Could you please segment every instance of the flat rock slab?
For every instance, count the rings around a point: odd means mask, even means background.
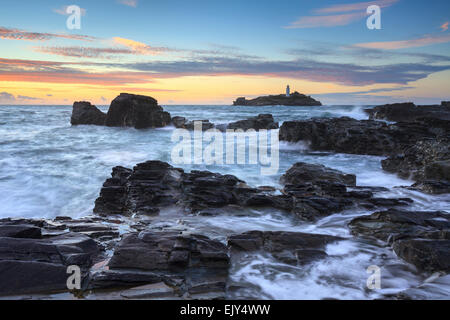
[[[327,257],[325,250],[326,245],[344,239],[338,237],[326,235],[289,232],[252,231],[241,234],[228,237],[228,245],[233,252],[247,252],[260,251],[269,253],[277,259],[288,264],[303,265]]]
[[[397,210],[392,209],[384,212],[377,212],[369,216],[360,217],[352,220],[349,225],[352,233],[378,239],[392,244],[394,250],[397,255],[404,260],[414,265],[421,271],[431,272],[440,271],[448,272],[450,268],[450,218],[448,214],[443,212],[421,212]]]

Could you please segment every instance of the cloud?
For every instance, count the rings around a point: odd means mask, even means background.
[[[284,27],[287,29],[304,28],[330,27],[337,26],[343,26],[355,21],[362,19],[367,14],[364,12],[359,12],[357,13],[351,13],[338,15],[320,16],[307,16],[301,17],[297,20],[293,22],[288,26]]]
[[[95,37],[87,36],[83,35],[67,34],[41,33],[37,32],[30,32],[22,30],[16,29],[11,29],[3,27],[0,27],[0,39],[16,40],[39,41],[46,41],[57,38],[64,39],[76,40],[87,41],[92,41],[96,39]]]
[[[128,6],[136,8],[138,4],[138,0],[117,0],[118,3]]]
[[[70,15],[67,13],[67,9],[69,6],[65,5],[67,6],[65,6],[51,10],[54,12],[61,15]],[[81,8],[81,15],[84,16],[86,15],[87,10],[83,8]]]
[[[118,37],[114,37],[113,39],[114,43],[127,47],[132,50],[135,54],[144,55],[156,55],[168,50],[167,48],[157,47],[152,47],[144,43],[143,43],[129,39]]]
[[[450,42],[450,35],[435,36],[433,35],[427,35],[420,38],[415,39],[395,41],[375,42],[364,43],[356,44],[355,46],[366,48],[377,49],[392,50],[417,47],[422,47],[437,44]]]
[[[380,1],[358,2],[360,3],[344,4],[336,5],[315,10],[314,13],[319,14],[330,14],[346,12],[361,11],[365,12],[368,7],[372,5],[377,5],[382,8],[385,7],[389,7],[400,0],[378,0]]]
[[[258,76],[289,78],[321,82],[329,82],[353,86],[357,86],[381,83],[390,83],[403,84],[425,78],[432,73],[450,69],[450,65],[444,66],[437,66],[421,63],[401,63],[389,65],[370,66],[347,63],[336,63],[316,61],[311,59],[298,59],[286,61],[264,61],[232,58],[214,57],[206,57],[201,59],[182,61],[155,61],[142,63],[124,64],[123,67],[152,74],[154,78],[170,78],[205,75],[212,76],[225,75]]]
[[[449,27],[449,22],[446,22],[439,27],[441,28],[443,32],[447,31]]]
[[[41,100],[40,98],[30,97],[29,96],[17,95],[17,97],[10,93],[6,92],[0,92],[0,103],[12,103],[17,102],[30,101]]]
[[[377,1],[363,2],[348,4],[341,4],[314,10],[313,13],[318,14],[313,16],[303,16],[286,26],[285,29],[306,28],[330,27],[339,26],[343,26],[364,18],[367,14],[366,9],[371,5],[377,5],[381,7],[388,7],[399,1],[397,0],[381,0]]]
[[[105,48],[83,47],[72,46],[64,47],[35,47],[35,50],[39,52],[49,54],[69,57],[84,58],[97,58],[110,59],[114,55],[135,54],[132,50],[120,48]]]

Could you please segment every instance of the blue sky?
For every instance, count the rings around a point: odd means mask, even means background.
[[[376,103],[404,100],[433,103],[450,98],[450,32],[447,25],[450,20],[450,1],[438,0],[431,1],[407,0],[355,1],[306,0],[288,1],[147,1],[142,0],[66,1],[45,0],[41,1],[3,1],[0,13],[0,59],[4,59],[0,72],[0,103],[64,103],[79,98],[71,89],[76,87],[80,95],[90,95],[96,103],[113,98],[116,91],[131,91],[155,96],[164,103],[228,103],[237,95],[255,96],[260,94],[281,92],[287,83],[305,93],[319,96],[327,103]],[[83,9],[80,30],[67,30],[64,6],[76,4]],[[382,30],[369,30],[366,26],[366,6],[373,4],[381,6]],[[203,95],[199,87],[207,88],[208,96]],[[73,35],[87,36],[80,39]],[[50,92],[43,95],[43,88]]]

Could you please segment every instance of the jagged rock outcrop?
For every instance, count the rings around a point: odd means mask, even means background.
[[[95,106],[88,102],[82,101],[84,102],[75,102],[73,105],[73,109],[71,119],[71,125],[104,125],[106,120],[106,114],[101,111]]]
[[[365,110],[369,115],[371,120],[378,119],[396,122],[410,122],[419,120],[423,118],[431,118],[443,120],[450,120],[450,107],[447,102],[444,102],[440,105],[422,106],[417,106],[410,102],[408,103],[400,103],[377,106],[374,108]]]
[[[448,123],[445,121],[440,121],[432,119],[419,122],[388,124],[382,122],[370,120],[357,120],[347,117],[340,118],[314,118],[310,120],[292,121],[287,121],[281,126],[279,136],[281,140],[292,142],[304,141],[309,143],[311,149],[316,150],[331,151],[352,154],[375,155],[379,156],[384,155],[390,155],[394,154],[418,140],[427,139],[435,139],[448,133]]]
[[[387,242],[392,245],[394,250],[400,258],[415,265],[419,270],[431,272],[440,271],[449,272],[450,268],[450,216],[444,212],[429,212],[407,211],[395,209],[391,209],[383,212],[377,212],[371,215],[353,219],[350,223],[349,226],[353,234],[375,238]]]
[[[428,139],[418,141],[410,146],[405,147],[398,153],[382,161],[382,166],[384,170],[392,173],[396,173],[403,178],[412,179],[418,183],[414,186],[423,191],[430,193],[450,193],[450,140],[448,136],[436,139]]]
[[[126,93],[122,93],[113,100],[107,114],[105,125],[113,127],[133,127],[137,129],[152,128],[156,128],[163,127],[171,123],[170,113],[164,111],[162,107],[158,105],[157,101],[151,97]]]
[[[375,198],[371,192],[347,191],[346,186],[340,183],[324,180],[324,171],[336,177],[340,176],[346,181],[353,185],[353,178],[327,168],[321,168],[315,172],[310,173],[309,181],[293,181],[294,184],[288,184],[282,189],[283,195],[278,195],[275,191],[249,187],[245,182],[232,175],[223,175],[206,171],[198,171],[194,170],[189,173],[160,161],[149,161],[136,165],[132,170],[121,167],[114,167],[112,177],[105,182],[95,205],[94,212],[105,216],[117,214],[128,215],[136,214],[141,215],[157,215],[162,207],[178,206],[181,211],[188,213],[201,213],[205,210],[230,206],[251,207],[271,207],[290,212],[302,219],[312,220],[338,212],[353,205],[358,204],[367,207],[383,207],[402,206],[409,203],[407,199],[385,199]],[[317,177],[312,176],[317,173]]]
[[[322,106],[321,102],[318,101],[309,96],[304,95],[297,92],[295,92],[289,96],[283,95],[275,95],[263,96],[248,100],[243,97],[238,98],[237,100],[233,102],[233,105],[238,106],[274,106],[278,105],[289,106]]]
[[[275,258],[285,263],[296,265],[304,265],[327,257],[325,250],[326,245],[344,239],[334,236],[280,231],[276,232],[268,231],[251,231],[236,235],[228,237],[228,245],[232,251],[232,254],[238,252],[245,252],[260,251],[271,254]]]

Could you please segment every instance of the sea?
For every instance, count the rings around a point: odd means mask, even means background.
[[[114,166],[131,167],[146,160],[161,160],[172,164],[173,136],[175,128],[170,126],[158,129],[113,128],[100,126],[70,126],[71,106],[6,106],[0,106],[0,218],[41,218],[50,219],[60,216],[81,217],[90,216],[103,183],[109,177]],[[224,242],[229,235],[252,230],[304,232],[341,236],[347,240],[326,246],[328,257],[312,264],[300,267],[284,264],[267,255],[259,253],[245,255],[232,261],[230,281],[236,288],[228,297],[235,299],[372,299],[387,298],[403,292],[416,299],[450,299],[450,276],[439,277],[421,274],[412,266],[397,258],[391,248],[382,243],[354,237],[350,233],[347,225],[352,218],[373,213],[370,209],[352,209],[331,215],[313,223],[302,221],[290,214],[273,209],[250,209],[210,216],[187,215],[179,212],[161,212],[153,224],[205,235]],[[383,157],[311,151],[307,144],[279,142],[279,170],[271,175],[261,174],[261,164],[181,164],[173,165],[187,170],[205,170],[234,175],[251,186],[267,186],[280,187],[279,180],[282,174],[297,162],[320,164],[357,176],[357,186],[385,186],[389,191],[379,192],[378,197],[409,197],[415,201],[406,210],[438,210],[450,213],[450,200],[448,195],[429,195],[404,188],[414,183],[383,171],[380,162]],[[308,119],[314,117],[351,117],[357,119],[368,119],[364,109],[372,106],[349,105],[312,107],[297,107],[275,106],[259,107],[200,105],[171,105],[162,107],[173,116],[182,116],[192,120],[204,118],[216,124],[223,124],[270,112],[281,125],[284,121]],[[379,266],[381,274],[381,289],[370,290],[367,285],[370,276],[370,266]],[[100,106],[100,110],[107,111],[108,106]]]

